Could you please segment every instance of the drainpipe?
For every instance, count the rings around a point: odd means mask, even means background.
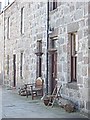
[[[46,94],[48,94],[48,53],[49,41],[49,0],[47,2],[47,48],[46,61],[46,69],[47,67],[46,72]]]

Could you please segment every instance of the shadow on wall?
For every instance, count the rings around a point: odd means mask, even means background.
[[[1,71],[0,76],[0,85],[4,84],[3,83],[3,73]]]

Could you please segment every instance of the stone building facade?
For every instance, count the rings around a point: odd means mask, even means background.
[[[10,86],[13,86],[13,71],[15,72],[13,69],[13,55],[17,56],[16,57],[16,62],[15,60],[16,68],[16,81],[15,86],[18,86],[24,83],[33,82],[36,78],[36,63],[37,57],[35,53],[36,53],[37,44],[37,40],[42,40],[42,50],[45,54],[46,52],[46,47],[45,49],[46,43],[46,21],[47,17],[46,12],[46,2],[45,4],[25,3],[14,2],[10,7],[6,8],[5,13],[5,26],[6,24],[5,31],[5,47],[6,45],[5,50],[6,69],[5,74],[8,80],[9,80],[8,83],[12,85]],[[24,33],[21,33],[21,11],[22,7],[24,11]],[[45,68],[45,60],[46,58],[44,54],[42,61],[42,77],[45,78],[45,72],[44,74]],[[10,37],[8,40],[7,35],[7,20],[10,15]],[[7,76],[7,66],[8,68],[7,61],[7,55],[9,58],[9,71]],[[21,59],[22,59],[22,66],[21,63]],[[22,54],[22,58],[21,58],[21,54]],[[29,12],[30,10],[30,14]],[[37,15],[36,13],[37,11]],[[20,68],[21,66],[22,68]],[[22,71],[20,70],[22,69]]]
[[[89,16],[90,12],[89,7],[89,3],[79,2],[74,3],[72,2],[59,2],[55,3],[51,2],[49,4],[49,30],[53,31],[49,34],[48,45],[48,92],[51,94],[57,82],[58,87],[62,84],[61,92],[62,96],[73,101],[77,106],[80,109],[88,112],[90,103],[89,98],[90,94],[89,90],[90,78],[90,58],[89,54],[90,50],[89,29],[89,20],[90,22]],[[5,56],[4,60],[5,64],[4,63],[5,75],[5,79],[4,83],[10,86],[14,87],[18,87],[25,83],[32,83],[37,77],[41,76],[44,80],[44,88],[46,88],[47,66],[46,67],[47,55],[47,26],[48,28],[47,19],[48,21],[47,2],[20,2],[16,1],[6,7],[4,11],[4,24]]]
[[[4,83],[3,82],[4,68],[3,68],[4,54],[4,45],[3,32],[3,12],[1,12],[0,15],[0,84]]]
[[[71,100],[75,102],[79,108],[85,108],[85,110],[90,109],[89,106],[89,92],[90,94],[89,85],[89,77],[90,73],[89,68],[90,60],[89,52],[90,52],[88,44],[89,40],[88,36],[89,36],[88,28],[89,26],[89,3],[79,2],[81,3],[78,2],[74,3],[60,3],[62,4],[58,6],[57,9],[52,10],[52,8],[51,7],[50,18],[50,24],[51,28],[53,28],[57,31],[57,35],[58,39],[55,41],[57,52],[57,71],[58,85],[63,84],[62,92],[62,96]],[[74,40],[77,42],[75,47],[74,45]],[[76,53],[74,53],[74,50],[76,46]],[[54,34],[54,33],[55,32],[51,33]],[[52,35],[53,37],[55,36],[53,35]]]

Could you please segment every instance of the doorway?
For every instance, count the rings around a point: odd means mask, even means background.
[[[51,93],[52,93],[54,89],[56,84],[57,84],[56,77],[57,79],[57,52],[53,52],[51,56],[52,61],[51,59],[52,63],[51,72]]]
[[[77,81],[77,57],[76,56],[72,56],[71,59],[71,81]]]
[[[14,53],[13,58],[13,87],[16,87],[16,55]]]

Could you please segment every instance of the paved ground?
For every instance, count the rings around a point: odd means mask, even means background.
[[[35,100],[31,100],[31,96],[30,95],[27,99],[25,96],[22,96],[18,95],[16,90],[8,90],[7,88],[3,88],[2,91],[3,95],[2,96],[2,117],[5,118],[84,118],[84,115],[82,115],[78,112],[70,113],[64,112],[66,111],[58,106],[56,107],[55,105],[53,108],[45,106],[43,102],[44,101],[39,100],[41,99],[37,100],[37,99]],[[0,91],[1,93],[1,88]]]
[[[2,116],[2,89],[0,85],[0,120],[1,120]]]

